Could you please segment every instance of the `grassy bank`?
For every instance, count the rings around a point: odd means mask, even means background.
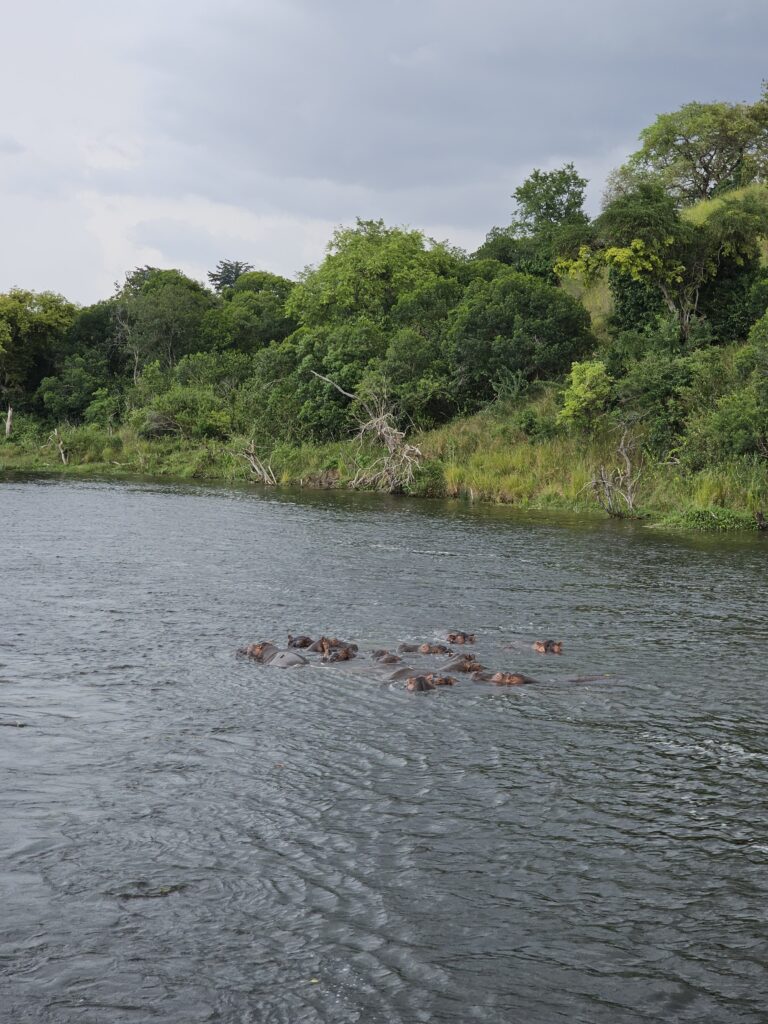
[[[525,509],[595,510],[597,506],[591,483],[597,467],[617,465],[615,434],[565,435],[554,427],[556,400],[553,391],[544,389],[537,397],[516,405],[496,403],[479,413],[413,438],[426,457],[411,492],[416,495],[508,504]],[[35,423],[22,421],[13,438],[0,440],[0,471],[57,472],[72,476],[141,474],[182,479],[244,481],[255,479],[247,463],[238,453],[248,439],[192,441],[181,437],[146,439],[127,427],[109,431],[92,426],[62,428],[61,435],[69,460],[64,466],[57,447]],[[768,461],[744,458],[690,473],[680,466],[645,461],[638,489],[638,510],[647,522],[692,529],[756,529],[755,512],[768,509]],[[361,459],[371,458],[352,440],[324,445],[276,446],[267,458],[279,484],[310,487],[343,488],[351,484]]]

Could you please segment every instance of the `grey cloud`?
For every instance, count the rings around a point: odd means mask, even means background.
[[[9,136],[4,136],[0,135],[0,156],[13,156],[24,152],[25,147],[15,139]]]
[[[758,1],[736,3],[726,12],[715,2],[669,4],[654,0],[631,9],[603,0],[514,3],[486,0],[473,4],[430,0],[409,4],[283,1],[280,6],[229,4],[214,16],[190,24],[182,34],[159,40],[142,56],[148,67],[163,71],[148,117],[156,135],[206,152],[224,182],[249,203],[254,198],[246,177],[324,181],[384,194],[423,189],[426,193],[498,177],[512,168],[545,164],[554,153],[577,161],[605,154],[621,138],[632,138],[656,113],[692,99],[755,97],[764,65],[756,40],[768,34],[768,10]]]
[[[192,226],[182,221],[171,218],[161,218],[154,220],[145,220],[136,224],[131,232],[131,240],[140,246],[147,246],[157,250],[162,254],[164,266],[195,265],[213,268],[218,260],[222,258],[222,253],[237,252],[244,247],[244,239],[221,233],[214,234],[207,230]]]

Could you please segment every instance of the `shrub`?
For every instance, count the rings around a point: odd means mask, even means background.
[[[573,426],[586,426],[597,416],[604,412],[614,396],[614,382],[602,361],[573,362],[567,381],[567,385],[563,393],[563,406],[558,416],[558,421]]]

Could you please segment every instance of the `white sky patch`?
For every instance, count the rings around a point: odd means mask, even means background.
[[[80,196],[88,232],[99,247],[110,280],[122,280],[125,271],[141,265],[174,266],[198,280],[204,280],[220,259],[243,259],[257,267],[292,277],[306,265],[320,260],[334,228],[331,222],[298,218],[285,215],[258,215],[237,207],[212,202],[202,197],[189,196],[173,200],[125,196],[106,196],[87,191]],[[209,259],[181,258],[179,250],[173,251],[174,226],[182,238],[188,239],[197,235],[209,249]],[[165,241],[164,245],[143,244],[140,238],[150,236],[154,224]],[[201,248],[187,244],[186,250]],[[86,297],[90,301],[99,296],[94,294]]]

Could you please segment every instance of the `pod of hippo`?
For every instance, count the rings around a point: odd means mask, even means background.
[[[467,673],[474,682],[505,686],[535,684],[536,680],[518,671],[489,670],[470,652],[457,653],[444,643],[423,642],[419,643],[400,643],[395,654],[386,649],[374,649],[368,656],[380,666],[399,665],[387,678],[391,681],[405,680],[405,689],[411,692],[425,692],[456,684],[458,680],[448,673]],[[293,636],[289,634],[286,649],[281,649],[270,641],[261,641],[240,648],[237,653],[266,666],[284,669],[309,665],[311,658],[297,652],[302,649],[308,655],[318,655],[320,663],[337,663],[357,658],[360,652],[356,643],[322,635],[316,640],[307,635]],[[402,654],[415,654],[448,657],[440,672],[417,672],[403,663]],[[562,655],[562,642],[547,639],[534,641],[532,648],[537,653]],[[446,638],[449,643],[457,645],[475,644],[475,634],[458,630],[447,632]]]

